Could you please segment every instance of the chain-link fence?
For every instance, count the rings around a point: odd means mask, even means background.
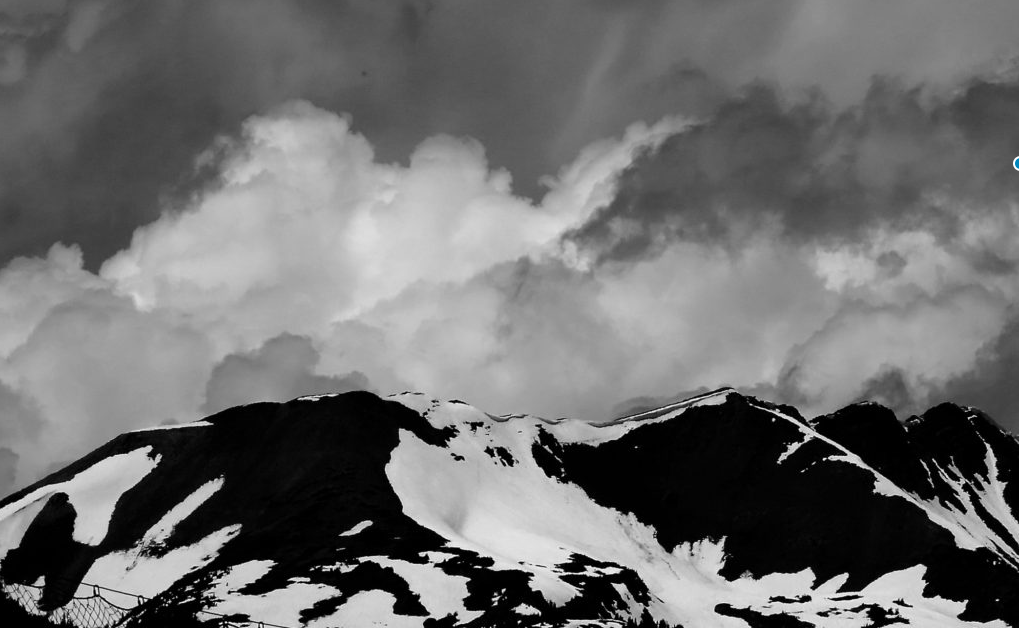
[[[46,612],[41,606],[42,588],[32,585],[0,583],[4,595],[21,606],[27,614],[46,619],[51,625],[78,628],[115,628],[123,623],[134,608],[148,601],[145,597],[100,586],[84,583],[80,584],[71,600],[65,606]],[[255,621],[238,621],[223,615],[206,611],[199,611],[198,619],[206,620],[217,628],[291,628],[275,624]]]
[[[43,589],[31,585],[11,584],[3,584],[3,590],[7,597],[16,602],[29,614],[44,617],[52,624],[72,626],[79,628],[111,628],[118,626],[131,609],[120,606],[103,597],[101,590],[97,587],[80,587],[73,598],[64,606],[48,612],[39,607]]]

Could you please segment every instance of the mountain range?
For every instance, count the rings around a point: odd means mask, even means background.
[[[809,421],[791,406],[777,405],[726,388],[603,424],[520,415],[493,415],[458,400],[443,401],[415,392],[382,397],[362,391],[235,407],[197,422],[126,432],[73,464],[0,501],[0,578],[5,586],[39,586],[41,608],[60,609],[85,582],[145,597],[124,616],[124,627],[221,625],[212,616],[291,627],[487,627],[646,626],[720,627],[1019,626],[1019,441],[977,409],[945,403],[902,422],[881,404],[859,403]]]

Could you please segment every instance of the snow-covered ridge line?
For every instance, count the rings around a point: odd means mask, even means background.
[[[739,394],[736,390],[730,387],[724,387],[718,389],[655,408],[617,418],[607,422],[600,424],[600,426],[609,426],[633,420],[644,420],[656,417],[675,410],[684,408],[702,403],[709,400],[716,399],[720,402],[724,402],[724,398],[731,394]]]
[[[189,428],[206,427],[213,425],[212,423],[204,420],[200,420],[183,423],[161,425],[133,430],[127,433],[139,433],[161,431],[173,430]]]
[[[779,465],[801,446],[810,440],[819,440],[838,450],[841,455],[825,457],[827,461],[841,462],[853,465],[873,475],[875,494],[902,499],[921,510],[931,522],[951,533],[959,547],[972,550],[983,548],[989,550],[1015,566],[1019,557],[997,533],[990,529],[975,507],[965,487],[965,476],[954,467],[946,470],[934,463],[935,470],[966,507],[961,511],[938,499],[925,499],[902,488],[882,473],[867,463],[858,455],[841,444],[817,431],[813,425],[806,425],[783,413],[759,403],[751,402],[756,407],[783,419],[798,428],[805,439],[791,444],[778,460]],[[988,470],[987,483],[977,483],[980,494],[976,494],[986,512],[994,512],[996,521],[1008,530],[1019,530],[1019,526],[1004,502],[1003,486],[998,479],[997,462],[991,449],[984,443],[987,453],[986,466]],[[997,492],[991,495],[986,494],[989,489]]]
[[[486,419],[494,423],[517,421],[540,423],[553,427],[556,434],[566,441],[574,442],[580,440],[601,440],[620,436],[640,424],[673,418],[689,408],[704,405],[722,405],[730,394],[740,394],[732,387],[724,387],[668,404],[600,423],[567,417],[551,419],[524,413],[497,415],[491,414],[460,400],[439,400],[419,392],[405,392],[388,395],[386,399],[395,401],[419,413],[435,425],[452,425],[466,422]]]
[[[125,454],[123,438],[99,461],[91,460],[0,509],[0,557],[13,582],[46,584],[52,598],[81,562],[59,570],[45,562],[56,551],[91,561],[83,580],[150,598],[151,617],[172,619],[183,601],[209,612],[245,616],[250,623],[311,628],[367,625],[420,628],[430,619],[452,624],[532,628],[666,624],[726,628],[788,623],[819,628],[862,628],[869,625],[1006,628],[1019,625],[1019,511],[1012,498],[1019,452],[978,420],[954,409],[930,416],[961,429],[965,447],[914,451],[905,440],[895,444],[925,467],[933,488],[921,484],[923,470],[884,465],[884,454],[820,421],[806,422],[796,410],[722,388],[597,425],[580,419],[547,420],[526,414],[495,416],[458,399],[440,400],[422,393],[313,395],[275,406],[240,408],[210,429],[159,432]],[[864,426],[888,420],[887,411],[876,406],[857,410]],[[50,525],[55,513],[74,524]],[[139,616],[132,625],[148,626],[150,615]]]

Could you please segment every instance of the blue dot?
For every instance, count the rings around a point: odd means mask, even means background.
[[[1013,166],[1018,172],[1019,170],[1019,156],[1017,156],[1013,161]]]

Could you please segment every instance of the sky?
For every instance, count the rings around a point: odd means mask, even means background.
[[[1019,174],[1011,165],[1019,150],[1019,6],[1013,0],[641,0],[436,0],[380,2],[373,0],[0,0],[0,490],[25,485],[128,429],[195,419],[237,404],[362,388],[385,394],[407,390],[465,400],[490,412],[604,420],[638,407],[725,385],[817,415],[866,398],[886,403],[903,418],[946,400],[980,407],[1013,432],[1019,431],[1015,374],[1019,364]]]

